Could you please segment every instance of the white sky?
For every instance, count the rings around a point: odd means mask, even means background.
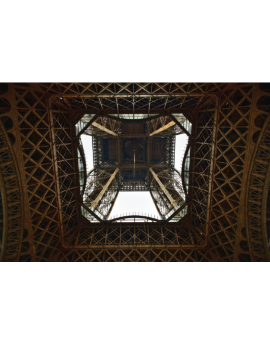
[[[92,136],[85,135],[81,135],[81,139],[82,141],[85,154],[86,158],[87,168],[87,172],[89,172],[92,168],[93,170],[93,159],[92,142]]]
[[[181,134],[176,136],[175,147],[175,168],[179,170],[181,173],[181,168],[184,155],[186,147],[188,140],[188,136],[185,134]]]
[[[118,196],[113,209],[109,218],[113,218],[117,215],[127,214],[134,214],[134,212],[138,213],[141,215],[146,215],[153,216],[159,219],[159,215],[153,202],[151,197],[150,192],[119,192]]]
[[[150,192],[119,192],[118,196],[113,209],[109,218],[113,218],[117,215],[131,213],[148,214],[157,218],[160,218],[158,213],[151,197]],[[182,161],[187,143],[188,139],[187,135],[183,134],[176,136],[175,149],[175,167],[181,172]],[[81,137],[85,153],[87,165],[87,172],[89,172],[93,167],[92,137],[87,135],[81,135]]]

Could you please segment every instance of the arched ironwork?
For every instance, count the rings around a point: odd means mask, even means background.
[[[2,210],[7,213],[5,255],[2,260],[20,260],[20,253],[35,253],[30,260],[45,261],[232,261],[268,261],[267,212],[269,181],[268,158],[269,154],[268,125],[263,124],[269,111],[269,91],[266,87],[257,94],[257,86],[253,84],[185,83],[92,83],[48,84],[40,83],[26,85],[8,84],[0,88],[1,145],[0,149],[1,189]],[[170,124],[170,116],[164,110],[171,114],[188,113],[196,128],[192,150],[192,168],[190,213],[175,223],[164,222],[165,226],[158,222],[148,224],[112,222],[100,218],[100,222],[91,222],[81,215],[79,172],[77,168],[77,146],[75,124],[79,114],[94,114],[93,119],[97,120],[96,133],[106,127],[108,136],[114,131],[113,123],[100,119],[112,113],[109,121],[129,121],[127,114],[143,122],[151,120],[153,125],[161,123],[150,132],[153,138],[161,133],[165,137],[173,128]],[[161,173],[159,180],[165,185],[165,179]],[[147,113],[148,119],[138,117]],[[13,144],[18,152],[14,155]],[[27,218],[23,211],[27,211]]]

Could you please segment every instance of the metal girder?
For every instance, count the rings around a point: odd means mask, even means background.
[[[102,248],[105,246],[116,246],[120,248],[129,247],[138,248],[150,246],[157,246],[165,248],[171,246],[175,248],[186,247],[201,247],[205,248],[205,239],[201,236],[194,237],[190,226],[182,226],[176,223],[154,222],[145,221],[143,222],[118,222],[104,221],[102,224],[98,223],[89,224],[89,226],[82,224],[76,238],[70,239],[68,246],[72,247],[74,245],[83,248],[87,248],[90,246],[94,249]]]
[[[214,118],[213,129],[212,128],[213,134],[212,151],[211,156],[212,154],[212,159],[210,165],[209,185],[208,202],[207,210],[206,229],[206,235],[208,239],[208,235],[210,228],[210,222],[211,210],[212,196],[213,182],[213,178],[215,166],[216,152],[217,148],[216,144],[217,140],[217,136],[218,116],[219,102],[220,101],[216,100],[216,106]]]
[[[92,126],[92,123],[96,121],[96,120],[99,116],[99,111],[97,111],[97,113],[87,124],[76,136],[74,139],[76,139],[80,137],[87,129],[91,124]]]
[[[171,88],[158,83],[136,84],[138,92],[132,90],[132,84],[118,84],[120,91],[110,93],[110,84],[91,83],[84,85],[74,83],[69,85],[57,84],[32,84],[28,86],[8,85],[9,95],[1,93],[0,121],[9,116],[16,126],[4,132],[8,143],[10,134],[16,138],[15,146],[9,145],[18,163],[18,180],[16,183],[12,157],[6,146],[0,148],[1,157],[0,164],[9,204],[5,211],[9,215],[12,207],[14,217],[7,217],[12,236],[7,238],[8,257],[19,257],[40,261],[60,260],[75,261],[126,261],[167,261],[171,260],[184,261],[234,261],[264,261],[268,250],[265,228],[267,186],[269,175],[269,124],[265,132],[266,123],[258,126],[257,117],[268,114],[269,106],[264,103],[262,110],[258,106],[260,97],[269,97],[270,92],[254,84],[228,84],[225,89],[214,84],[177,84]],[[178,233],[179,223],[175,229],[176,235],[172,243],[172,231],[164,227],[156,230],[152,224],[148,224],[148,232],[143,226],[135,231],[133,222],[128,228],[121,224],[116,228],[109,227],[102,229],[104,222],[90,224],[86,231],[81,232],[81,225],[76,224],[77,215],[75,189],[79,189],[73,177],[77,175],[74,153],[71,149],[72,136],[69,129],[76,107],[95,107],[95,101],[107,113],[115,111],[117,102],[117,114],[130,111],[149,114],[153,111],[152,106],[171,110],[174,105],[178,110],[185,104],[197,112],[193,119],[197,126],[196,141],[190,157],[194,165],[191,170],[193,178],[189,183],[192,215],[190,215],[194,231],[203,237],[209,225],[208,241],[209,247],[198,250],[192,241],[195,236],[187,232],[182,241],[182,233]],[[162,173],[161,169],[150,166],[178,205],[178,200],[172,189],[175,179]],[[103,195],[107,200],[106,213],[117,193],[116,177]],[[215,110],[211,106],[215,93],[219,98],[217,136],[212,134]],[[170,211],[172,206],[152,173],[156,200],[164,198]],[[64,228],[65,241],[73,235],[75,249],[67,250],[62,247],[63,242],[59,233],[60,225]],[[18,228],[19,220],[28,233],[27,237],[16,238],[16,246],[13,239]],[[15,184],[21,180],[24,205],[19,204],[20,195],[15,193]],[[106,174],[93,195],[93,202],[110,177]],[[48,100],[53,92],[54,98],[50,108]],[[30,245],[29,251],[24,252],[26,243]],[[63,215],[62,220],[58,219],[60,208]],[[164,249],[151,249],[154,240],[154,245]],[[12,110],[2,103],[10,102]],[[92,85],[98,87],[96,92],[91,91]],[[54,123],[49,122],[50,110]],[[116,167],[109,167],[110,175]],[[59,193],[62,203],[57,204]],[[191,106],[186,100],[194,101]],[[174,98],[170,106],[169,98]],[[120,242],[122,249],[117,249]],[[64,99],[59,101],[61,94]],[[254,87],[257,91],[255,98]],[[109,130],[115,131],[108,125]],[[209,202],[209,189],[211,198]]]
[[[172,121],[167,124],[158,129],[148,135],[151,136],[152,136],[157,134],[169,128],[170,128],[170,127],[175,125],[175,123],[176,122]]]
[[[63,224],[62,220],[63,216],[62,213],[61,200],[60,193],[59,180],[58,176],[59,176],[57,160],[57,156],[56,145],[52,145],[52,151],[54,166],[54,172],[56,183],[56,189],[57,201],[58,213],[60,228],[60,232],[62,239],[63,237]],[[55,133],[53,127],[53,117],[52,110],[51,108],[49,113],[50,133],[51,131],[52,142],[55,142]]]
[[[115,249],[111,250],[102,248],[90,250],[91,249],[66,249],[60,252],[57,257],[57,261],[85,261],[110,262],[108,261],[117,262],[164,262],[177,261],[175,262],[191,261],[195,262],[200,261],[204,262],[215,261],[220,261],[218,257],[210,254],[213,254],[206,249],[208,248],[193,248],[189,249],[185,248],[169,249],[153,249],[150,247],[143,249],[138,248],[122,249]]]
[[[82,93],[74,94],[67,94],[69,93],[64,94],[52,95],[51,98],[59,98],[59,96],[63,98],[72,98],[76,97],[85,98],[135,98],[149,98],[151,97],[160,98],[171,97],[169,98],[178,97],[200,97],[214,94],[212,93],[205,93],[201,92],[187,93],[183,92],[183,93],[142,93],[138,94],[134,93],[123,93],[119,94],[111,93],[112,94],[106,93],[99,94],[97,93],[87,93],[88,92],[81,94]]]
[[[174,117],[173,116],[169,111],[168,114],[170,118],[171,116],[171,118],[175,123],[176,124],[177,124],[186,135],[191,136],[191,135],[183,126],[178,120]]]
[[[96,122],[93,122],[92,125],[98,128],[103,131],[107,132],[109,134],[117,137],[118,135],[112,131],[101,125]]]
[[[169,193],[162,182],[160,180],[156,174],[151,167],[149,170],[150,171],[157,182],[162,190],[165,194],[175,209],[176,206],[177,208],[177,204],[176,202]]]
[[[245,201],[247,209],[247,212],[244,216],[247,229],[246,235],[249,241],[251,256],[254,261],[270,261],[269,240],[269,228],[267,234],[267,223],[269,223],[269,211],[270,179],[270,113],[264,115],[266,119],[264,125],[261,129],[257,144],[255,148],[251,162],[251,167],[249,173],[248,180],[249,182],[246,200]],[[243,238],[239,238],[240,246],[240,252],[241,250],[243,255],[243,246]]]
[[[100,193],[99,194],[96,198],[91,204],[91,207],[95,208],[102,197],[107,190],[119,170],[119,168],[116,168],[114,172],[111,176],[110,178],[104,186]]]

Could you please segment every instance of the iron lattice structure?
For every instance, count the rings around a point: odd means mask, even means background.
[[[270,261],[269,248],[270,114],[270,84],[122,83],[102,83],[41,84],[0,84],[0,189],[1,193],[0,220],[1,261]],[[93,212],[83,197],[83,191],[89,187],[84,165],[84,155],[75,126],[85,114],[90,114],[90,120],[97,125],[88,125],[88,132],[95,137],[94,143],[97,147],[96,167],[93,173],[97,178],[97,185],[89,195],[88,204],[107,202],[103,217],[108,215],[120,188],[131,188],[124,171],[118,163],[106,165],[103,158],[98,156],[98,145],[103,144],[108,140],[116,140],[115,151],[119,156],[123,127],[119,126],[119,118],[138,119],[141,113],[148,117],[139,121],[147,122],[148,135],[164,127],[162,139],[171,140],[173,134],[183,130],[181,121],[168,126],[176,114],[183,114],[192,124],[192,131],[185,157],[189,162],[189,168],[184,164],[181,172],[175,172],[170,166],[170,155],[164,158],[168,161],[165,170],[158,163],[150,161],[152,168],[178,206],[173,210],[168,202],[168,196],[149,172],[149,152],[145,151],[141,168],[148,169],[144,179],[155,200],[164,200],[159,209],[161,214],[170,211],[169,218],[158,221],[145,218],[138,222],[133,215],[127,223],[104,219]],[[103,194],[104,199],[97,200],[97,196],[102,192],[100,176],[102,169],[105,174],[114,170],[115,174],[108,188]],[[183,189],[176,195],[176,189],[170,188],[171,178],[165,178],[167,173],[174,174],[173,180],[184,179]],[[187,210],[185,217],[176,217],[186,206]],[[134,147],[140,143],[137,136],[132,143]],[[116,162],[127,158],[116,156]],[[103,187],[110,177],[104,177]],[[182,194],[184,202],[179,198]]]
[[[84,207],[90,214],[89,220],[92,219],[93,213],[97,215],[97,220],[108,219],[119,191],[150,191],[154,202],[161,217],[167,216],[171,210],[182,206],[184,193],[180,183],[181,178],[180,173],[174,169],[175,143],[175,136],[186,132],[188,136],[192,135],[185,129],[182,123],[188,123],[191,131],[191,123],[182,115],[175,118],[171,115],[157,114],[152,119],[146,114],[139,115],[143,119],[122,119],[122,115],[115,120],[110,117],[115,115],[105,115],[101,113],[93,115],[86,114],[78,121],[76,133],[75,142],[79,141],[81,134],[93,136],[94,169],[87,174],[81,181],[81,186],[84,202]]]

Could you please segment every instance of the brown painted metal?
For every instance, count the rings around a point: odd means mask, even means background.
[[[266,231],[266,199],[269,192],[268,187],[270,155],[268,125],[266,121],[270,108],[267,102],[270,92],[265,85],[252,84],[184,83],[91,83],[50,84],[40,83],[26,85],[8,84],[6,91],[0,91],[0,105],[1,137],[4,143],[0,148],[0,166],[2,177],[1,195],[4,201],[6,245],[4,261],[206,261],[265,261],[269,259],[269,249]],[[152,121],[150,115],[156,112],[162,117],[175,113],[186,112],[197,131],[192,134],[193,145],[191,149],[191,169],[189,181],[189,213],[177,223],[166,222],[166,226],[153,223],[113,223],[109,226],[102,220],[98,223],[91,223],[80,214],[81,204],[76,151],[77,140],[70,128],[76,119],[91,109],[97,115],[94,121],[112,131],[111,124],[105,125],[100,115],[116,114],[115,121],[120,120],[119,114],[148,114],[148,119],[141,122]],[[118,194],[117,186],[113,182],[107,192],[109,202],[106,209],[110,212]],[[170,173],[162,172],[159,178],[168,191],[170,187]],[[151,159],[152,151],[148,145],[146,169],[151,168],[156,171]],[[91,124],[80,133],[92,130]],[[13,128],[9,127],[9,117],[13,122]],[[215,120],[217,132],[213,135]],[[262,114],[262,125],[258,120]],[[157,181],[152,177],[151,184]],[[117,153],[121,142],[119,138]],[[168,137],[174,133],[168,131]],[[162,109],[170,113],[162,113]],[[158,133],[166,134],[165,130]]]
[[[162,190],[170,201],[173,206],[174,207],[176,208],[178,206],[174,199],[172,197],[167,190],[164,185],[160,180],[156,174],[151,167],[149,170],[150,171],[157,182]]]

